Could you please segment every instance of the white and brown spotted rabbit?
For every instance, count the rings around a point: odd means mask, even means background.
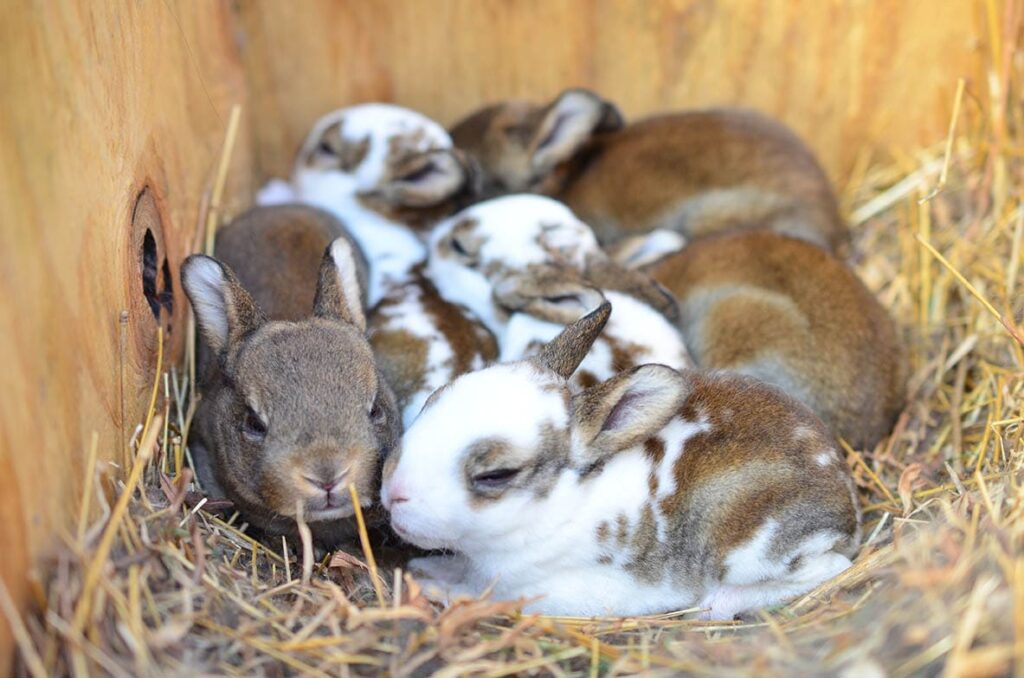
[[[566,328],[536,359],[494,366],[462,376],[433,395],[385,465],[382,498],[396,533],[417,546],[450,552],[411,561],[410,568],[435,595],[478,595],[490,589],[497,599],[527,598],[529,611],[563,615],[638,615],[700,606],[708,618],[728,619],[740,612],[777,604],[807,592],[849,567],[860,538],[860,518],[852,479],[829,431],[806,407],[779,391],[747,377],[715,371],[677,371],[662,365],[643,365],[574,395],[567,382],[606,322],[610,310],[607,304]]]

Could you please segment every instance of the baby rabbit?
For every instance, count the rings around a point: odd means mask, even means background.
[[[451,138],[439,124],[412,110],[386,104],[364,104],[338,110],[319,119],[298,153],[290,188],[274,181],[260,194],[263,201],[292,200],[324,207],[340,218],[350,230],[369,260],[369,337],[382,372],[393,387],[405,423],[411,422],[431,392],[465,370],[479,368],[496,357],[493,339],[479,324],[439,296],[419,268],[427,253],[420,234],[439,218],[449,214],[472,188],[473,175],[462,154],[452,148]]]
[[[857,448],[870,448],[888,433],[904,402],[907,373],[900,340],[890,316],[854,274],[836,258],[803,241],[764,231],[730,233],[699,240],[645,269],[676,296],[680,305],[680,326],[691,354],[699,367],[722,368],[752,376],[778,387],[808,405],[833,431]]]
[[[527,605],[527,611],[561,615],[635,615],[700,606],[708,618],[727,619],[740,612],[777,604],[806,592],[846,569],[860,539],[860,518],[853,482],[828,430],[806,407],[771,387],[739,375],[715,372],[677,371],[662,365],[642,365],[574,395],[566,382],[597,337],[611,310],[607,303],[566,328],[535,358],[466,374],[433,395],[385,465],[381,499],[396,534],[421,547],[455,552],[411,560],[409,569],[424,576],[426,589],[477,596],[492,586],[496,599],[541,598]]]
[[[242,216],[223,230],[217,242],[224,261],[193,254],[182,264],[181,281],[194,310],[204,355],[200,399],[190,441],[200,480],[212,494],[230,498],[248,522],[270,535],[297,536],[295,520],[300,507],[318,545],[331,546],[354,534],[347,518],[354,513],[348,486],[355,483],[362,505],[374,505],[381,461],[401,435],[394,397],[377,369],[367,340],[355,248],[343,237],[330,239],[339,226],[329,215],[306,207],[259,208]]]
[[[544,106],[513,100],[490,105],[466,117],[450,129],[456,146],[470,154],[483,170],[481,189],[484,196],[525,191],[542,193],[561,200],[594,229],[602,244],[609,244],[625,236],[661,228],[677,231],[692,239],[731,229],[759,227],[802,238],[833,251],[846,243],[848,235],[827,176],[800,138],[780,123],[752,111],[727,108],[670,113],[626,124],[616,107],[587,89],[569,89]]]
[[[574,385],[583,389],[631,367],[648,362],[661,362],[678,368],[691,365],[682,337],[666,316],[676,319],[675,299],[646,275],[614,265],[602,252],[591,230],[560,202],[538,195],[517,195],[489,200],[467,208],[437,226],[431,236],[428,271],[444,298],[467,307],[497,336],[501,361],[506,362],[535,354],[568,324],[598,307],[607,297],[615,310],[605,331],[572,380]]]

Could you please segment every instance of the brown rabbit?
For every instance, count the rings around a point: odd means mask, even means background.
[[[226,229],[219,241],[225,258],[234,261],[238,272],[214,258],[194,254],[182,264],[182,284],[191,302],[207,356],[200,390],[202,394],[193,429],[192,448],[201,482],[213,494],[230,498],[249,523],[270,535],[296,536],[296,516],[301,509],[318,545],[331,546],[353,534],[349,517],[354,513],[348,486],[354,483],[363,506],[376,503],[380,461],[396,444],[400,431],[395,399],[376,367],[367,341],[355,249],[343,236],[331,241],[331,232],[341,226],[319,211],[296,207],[254,210]],[[319,266],[313,253],[321,252]]]
[[[450,131],[454,143],[477,161],[483,175],[479,179],[483,197],[526,191],[544,193],[564,202],[595,231],[602,244],[611,244],[622,237],[661,228],[675,230],[692,239],[728,230],[759,227],[801,238],[833,251],[847,243],[848,234],[826,174],[803,142],[784,125],[753,111],[727,108],[668,113],[625,125],[616,107],[588,90],[570,88],[546,106],[513,100],[488,106],[459,121]]]
[[[856,447],[870,447],[888,433],[903,404],[907,376],[901,344],[892,319],[852,271],[831,255],[803,241],[764,231],[725,234],[700,240],[648,267],[646,271],[676,295],[680,310],[680,326],[693,359],[701,367],[727,369],[760,378],[807,404],[833,431]]]

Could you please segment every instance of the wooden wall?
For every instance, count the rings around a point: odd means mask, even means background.
[[[87,444],[96,430],[102,458],[122,461],[120,440],[139,422],[154,371],[156,321],[142,293],[140,250],[147,225],[154,234],[159,266],[165,256],[177,291],[177,265],[191,242],[199,199],[215,164],[231,103],[244,97],[244,83],[227,6],[195,2],[48,2],[0,2],[0,271],[0,394],[0,577],[19,603],[25,604],[30,571],[77,512]],[[170,326],[173,347],[184,332],[184,298],[177,296]],[[233,197],[248,175],[247,150],[241,147],[233,173]],[[11,647],[6,622],[0,620],[0,674],[4,673]],[[137,195],[148,186],[150,197],[140,206],[138,229],[132,227]],[[127,310],[127,324],[121,332],[120,313]]]
[[[142,293],[140,251],[147,226],[154,234],[159,266],[166,257],[175,294],[169,347],[181,346],[185,304],[177,283],[177,266],[190,247],[202,192],[210,183],[231,103],[243,103],[245,112],[227,192],[231,209],[245,204],[257,179],[286,173],[294,150],[314,119],[331,108],[366,100],[391,100],[418,108],[448,124],[482,102],[512,96],[547,98],[568,85],[592,86],[616,100],[631,117],[668,107],[742,102],[781,116],[807,137],[839,179],[862,150],[929,143],[944,136],[957,76],[972,76],[977,92],[985,88],[977,70],[984,45],[980,3],[969,0],[668,0],[653,2],[569,0],[421,0],[265,2],[25,0],[0,3],[0,354],[0,545],[0,577],[22,606],[28,601],[28,577],[77,510],[86,448],[95,430],[103,459],[122,460],[120,443],[139,419],[155,365],[156,321]],[[0,673],[11,655],[10,635],[0,621]]]

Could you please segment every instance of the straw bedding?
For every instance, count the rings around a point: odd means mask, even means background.
[[[851,263],[898,320],[905,335],[912,374],[908,404],[891,437],[872,450],[846,450],[865,511],[867,537],[853,568],[812,593],[783,607],[727,624],[691,621],[681,613],[630,619],[576,619],[523,616],[518,604],[468,599],[443,610],[423,599],[415,582],[393,568],[401,558],[361,546],[314,563],[310,549],[257,543],[243,533],[238,517],[199,499],[191,484],[183,442],[190,418],[188,369],[163,368],[154,377],[154,402],[132,445],[133,467],[119,477],[92,448],[79,528],[68,535],[36,589],[39,610],[17,623],[5,594],[0,603],[16,630],[20,669],[32,675],[194,673],[344,675],[348,674],[615,675],[648,669],[655,673],[904,675],[939,674],[1002,675],[1024,660],[1024,492],[1020,486],[1024,350],[1018,325],[1024,288],[1020,264],[1024,219],[1020,197],[1023,139],[1017,117],[990,114],[961,90],[949,141],[914,155],[859,163],[844,198],[856,240]]]

